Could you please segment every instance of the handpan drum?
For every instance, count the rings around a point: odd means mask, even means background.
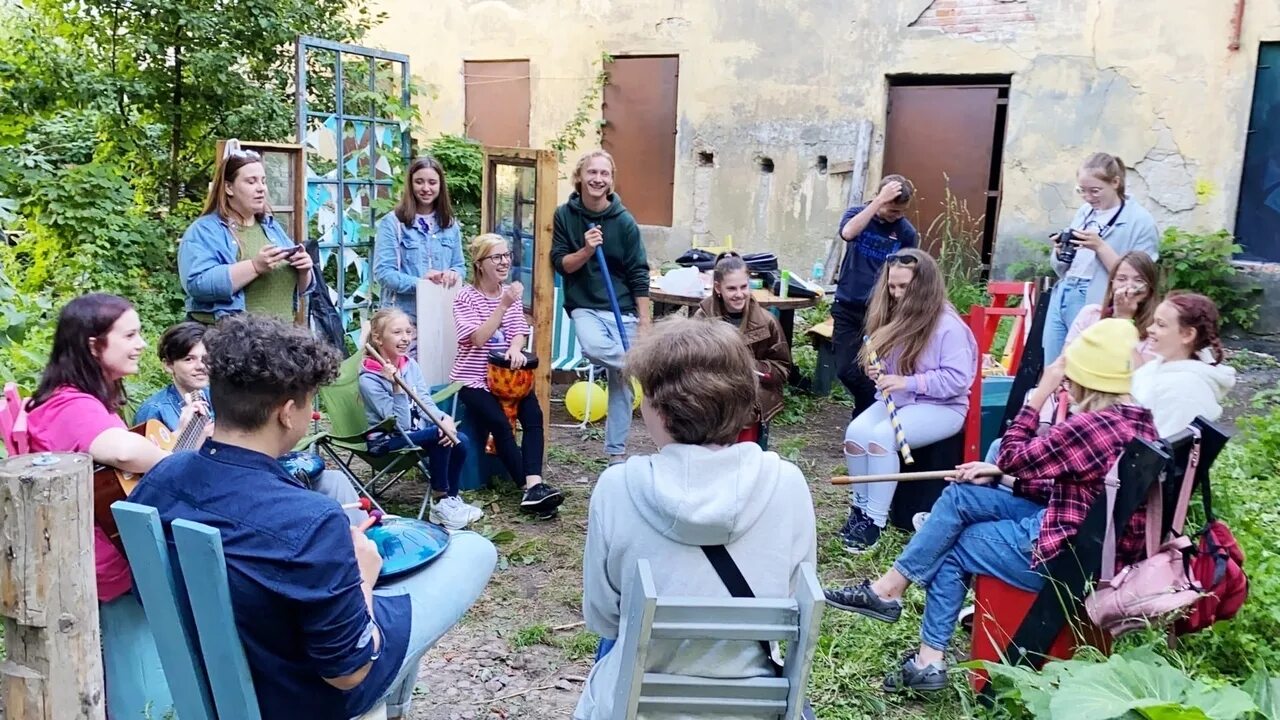
[[[433,561],[445,551],[449,542],[449,533],[441,526],[415,519],[405,518],[384,518],[366,531],[366,536],[375,543],[383,560],[379,580],[394,579],[417,571]]]

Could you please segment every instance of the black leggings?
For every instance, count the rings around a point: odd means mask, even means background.
[[[482,449],[486,436],[491,434],[494,438],[498,456],[510,476],[522,488],[528,475],[541,476],[543,467],[543,415],[536,396],[532,391],[518,404],[517,417],[523,432],[522,446],[518,448],[511,426],[498,401],[490,392],[484,389],[465,387],[459,391],[459,398],[476,424],[475,440]]]

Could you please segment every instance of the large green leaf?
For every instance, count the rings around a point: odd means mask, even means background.
[[[1260,714],[1268,720],[1280,720],[1280,678],[1269,676],[1265,667],[1261,667],[1256,670],[1254,674],[1245,685],[1244,689],[1252,698]]]

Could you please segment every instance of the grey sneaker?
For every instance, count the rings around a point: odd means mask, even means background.
[[[917,665],[916,655],[913,654],[905,659],[898,672],[887,675],[882,686],[885,692],[917,691],[922,692],[933,692],[945,689],[949,686],[946,665],[940,662],[935,662],[923,667]]]
[[[840,609],[860,614],[885,622],[894,623],[899,620],[902,610],[901,600],[883,600],[872,590],[870,581],[864,580],[860,585],[841,588],[823,590],[828,605]]]
[[[626,454],[608,454],[608,466],[612,466],[625,463],[627,458]]]
[[[846,551],[853,554],[860,554],[868,552],[875,546],[881,535],[883,529],[876,524],[869,518],[853,527],[849,533],[843,537],[843,546]]]
[[[429,520],[444,527],[449,530],[462,530],[471,522],[472,510],[479,510],[466,505],[456,496],[450,496],[441,499],[433,505],[429,515]]]
[[[919,531],[930,516],[930,512],[918,512],[913,515],[912,520],[912,525],[915,531]]]

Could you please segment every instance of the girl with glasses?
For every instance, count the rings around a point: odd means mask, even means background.
[[[890,397],[894,402],[907,443],[915,450],[955,435],[963,426],[968,409],[968,394],[978,368],[977,343],[971,331],[948,301],[943,278],[935,260],[925,252],[907,248],[889,256],[870,297],[866,323],[867,341],[860,356],[870,378],[875,382],[879,399]],[[877,402],[852,420],[846,430],[844,448],[849,476],[896,473],[901,469],[895,431],[884,402]],[[860,554],[875,546],[887,522],[896,486],[895,481],[854,485],[850,514],[840,533],[846,550]],[[879,368],[870,362],[873,351],[883,363]]]
[[[454,300],[453,310],[458,350],[450,380],[464,384],[458,397],[478,427],[477,441],[482,443],[486,435],[492,435],[500,459],[511,478],[523,488],[521,510],[545,518],[551,517],[563,499],[562,493],[542,480],[544,440],[543,415],[536,395],[531,389],[518,404],[517,416],[522,432],[522,441],[518,445],[510,423],[489,386],[488,367],[491,353],[500,353],[512,369],[518,370],[526,365],[527,359],[523,349],[532,331],[523,313],[523,286],[519,281],[507,283],[512,261],[510,247],[502,236],[490,233],[473,238],[469,248],[472,259],[471,283],[464,285]]]
[[[1125,194],[1125,167],[1121,158],[1105,153],[1096,153],[1087,159],[1078,172],[1076,190],[1084,202],[1077,211],[1068,231],[1052,235],[1053,249],[1050,258],[1054,271],[1060,279],[1051,296],[1048,318],[1043,338],[1044,360],[1047,365],[1060,355],[1076,317],[1085,305],[1103,303],[1109,276],[1126,253],[1137,251],[1157,260],[1158,234],[1152,215]]]

